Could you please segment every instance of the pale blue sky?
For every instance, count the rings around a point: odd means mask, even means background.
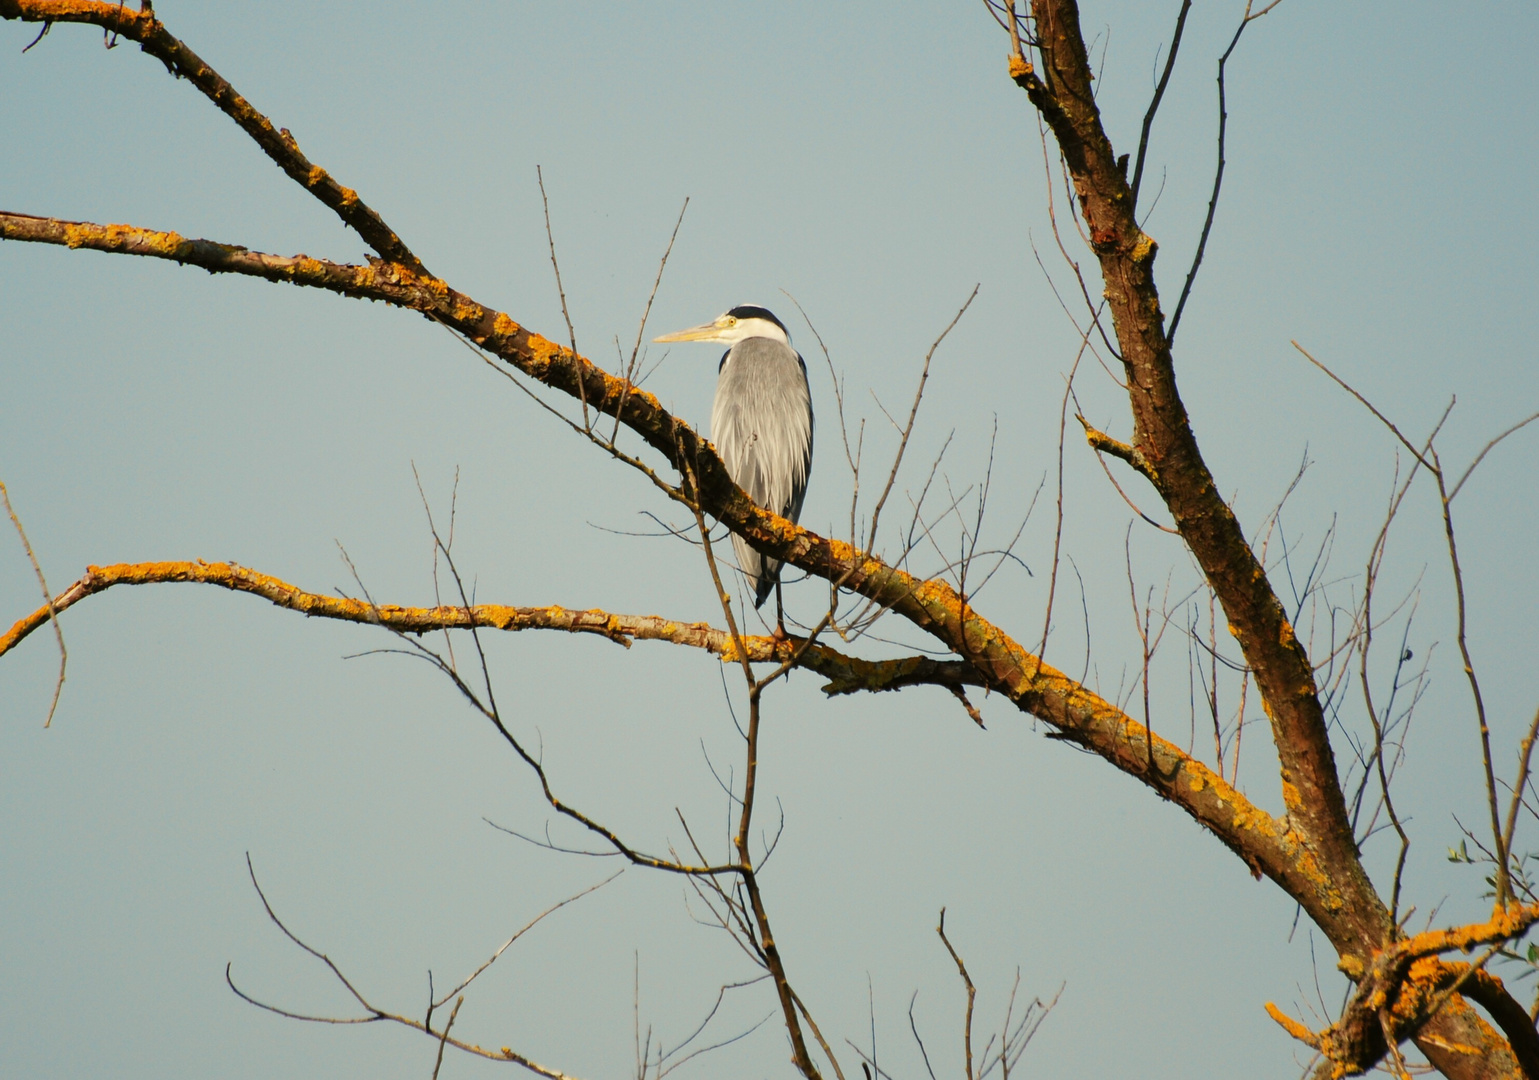
[[[999,420],[987,542],[1007,541],[1056,457],[1058,402],[1078,338],[1032,254],[1071,288],[1049,230],[1037,120],[1005,72],[1006,41],[979,4],[919,9],[825,4],[161,4],[165,23],[392,224],[438,274],[550,337],[564,337],[534,174],[542,166],[579,346],[601,363],[629,344],[679,204],[692,199],[647,334],[692,325],[749,299],[777,309],[808,357],[820,434],[804,523],[837,527],[849,505],[827,369],[782,289],[800,298],[834,354],[856,416],[907,402],[922,354],[976,282],[979,300],[938,353],[905,481],[912,487],[951,432],[945,470],[959,490],[977,481]],[[343,658],[389,641],[210,589],[162,586],[100,595],[65,616],[71,674],[52,730],[42,730],[58,657],[45,633],[0,662],[0,1067],[13,1075],[429,1076],[434,1046],[399,1029],[310,1027],[257,1012],[224,988],[225,962],[252,991],[297,1009],[348,1011],[334,986],[268,924],[244,874],[248,850],[280,911],[388,1006],[420,1013],[430,967],[440,983],[471,967],[528,917],[611,867],[531,849],[481,821],[538,831],[546,819],[530,776],[427,667],[391,657]],[[650,486],[580,442],[419,316],[325,295],[136,259],[7,243],[0,247],[0,469],[55,590],[96,562],[230,558],[319,592],[349,585],[341,543],[378,600],[430,600],[429,546],[410,470],[441,505],[459,468],[458,556],[482,599],[719,620],[697,556],[679,542],[616,535],[672,513]],[[1539,15],[1532,6],[1286,2],[1249,29],[1230,68],[1230,165],[1207,261],[1181,326],[1177,366],[1199,440],[1248,529],[1275,503],[1306,453],[1313,463],[1283,520],[1289,537],[1311,551],[1335,520],[1333,576],[1347,596],[1380,521],[1396,464],[1393,439],[1289,346],[1297,338],[1417,436],[1458,396],[1443,445],[1461,467],[1493,433],[1539,407],[1536,224]],[[962,995],[933,929],[940,906],[980,986],[980,1024],[994,1025],[1018,966],[1023,994],[1065,993],[1027,1055],[1029,1076],[1297,1075],[1296,1048],[1261,1009],[1269,999],[1302,1016],[1315,995],[1309,936],[1284,896],[1144,788],[988,700],[983,733],[939,690],[828,702],[799,674],[770,698],[761,783],[787,820],[765,887],[792,977],[832,1040],[869,1046],[868,979],[882,1064],[903,1078],[922,1074],[905,1015],[911,995],[932,1056],[955,1072]],[[276,252],[358,260],[364,248],[199,95],[130,45],[106,52],[96,31],[61,25],[23,57],[34,27],[0,26],[0,208],[169,229]],[[737,760],[717,662],[678,648],[529,634],[488,641],[502,702],[543,749],[559,791],[654,850],[683,841],[674,812],[717,823],[724,801],[705,763]],[[587,1078],[631,1070],[633,960],[639,956],[641,1017],[672,1043],[749,967],[723,935],[692,923],[680,881],[632,871],[517,944],[466,1001],[460,1030]],[[1457,664],[1435,504],[1424,486],[1409,498],[1386,571],[1385,593],[1420,599],[1411,645],[1433,663],[1398,795],[1414,823],[1407,901],[1451,919],[1480,913],[1478,874],[1442,859],[1481,806],[1472,718]],[[1496,452],[1457,503],[1478,661],[1503,767],[1538,698],[1537,431]],[[1213,165],[1214,70],[1241,5],[1196,4],[1144,180],[1168,312],[1194,247]],[[1122,547],[1130,513],[1084,447],[1070,439],[1065,546],[1083,575],[1096,685],[1113,694],[1136,663]],[[1131,150],[1176,3],[1086,5],[1106,123],[1118,150]],[[1003,570],[978,606],[1025,641],[1040,633],[1053,521],[1042,500],[1017,549],[1032,571]],[[646,385],[688,420],[707,419],[716,352],[676,346]],[[688,1071],[695,1076],[789,1076],[776,1021]],[[1172,630],[1153,705],[1156,731],[1187,741],[1186,646]],[[1132,542],[1139,585],[1184,592],[1190,564],[1171,539],[1139,525]],[[0,535],[0,623],[34,608],[38,589],[18,544]],[[1078,671],[1086,621],[1068,564],[1049,658]],[[1263,723],[1249,727],[1241,784],[1262,806],[1279,807]],[[1125,435],[1126,400],[1092,367],[1076,385],[1090,420]],[[723,1036],[773,1008],[759,986],[718,1022]],[[792,612],[814,617],[821,591],[811,582],[787,591]],[[1318,979],[1332,1008],[1342,984],[1322,943]],[[445,1077],[509,1070],[451,1055]],[[873,423],[867,454],[883,468],[893,440]],[[1380,880],[1393,852],[1379,840],[1368,851]]]

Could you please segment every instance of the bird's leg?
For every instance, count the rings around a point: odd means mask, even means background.
[[[783,608],[780,583],[777,579],[775,587],[777,618],[776,626],[772,636],[775,641],[785,641],[790,638],[785,629],[783,619]]]

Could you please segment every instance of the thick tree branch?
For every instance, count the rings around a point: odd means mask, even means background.
[[[1036,672],[1032,679],[1020,675],[1012,697],[1019,706],[1058,727],[1061,736],[1099,754],[1180,805],[1240,855],[1255,872],[1270,875],[1312,911],[1337,902],[1308,852],[1284,823],[1259,810],[1213,772],[1161,738],[1150,738],[1144,727],[1055,669],[1023,654],[1019,664]],[[62,612],[85,598],[118,585],[187,582],[202,583],[260,596],[279,606],[308,615],[383,626],[407,633],[486,627],[506,630],[545,629],[602,635],[616,641],[659,640],[703,649],[729,660],[737,660],[731,634],[704,624],[547,606],[522,608],[487,604],[462,607],[411,608],[306,592],[276,578],[229,563],[166,562],[94,567],[53,601],[53,610]],[[824,692],[832,694],[895,689],[912,685],[989,685],[976,665],[918,657],[874,661],[850,657],[816,643],[802,650],[798,664],[831,679]],[[785,662],[801,645],[800,641],[778,642],[770,637],[747,637],[742,640],[751,660]],[[49,620],[49,608],[44,605],[0,636],[0,656]]]
[[[1146,728],[1021,647],[1011,636],[987,620],[943,581],[922,581],[846,543],[824,538],[756,506],[732,481],[709,443],[666,411],[654,396],[432,278],[424,278],[395,263],[349,266],[301,256],[285,257],[123,225],[103,226],[0,212],[0,238],[35,241],[174,260],[218,272],[237,272],[390,303],[416,310],[446,325],[533,378],[618,418],[693,480],[701,506],[762,551],[869,598],[901,615],[964,656],[982,685],[1057,728],[1063,737],[1094,751],[1180,805],[1242,857],[1255,872],[1274,878],[1321,924],[1338,917],[1346,902],[1338,886],[1323,874],[1299,832],[1261,810],[1174,745],[1155,736],[1151,752]],[[881,687],[887,672],[870,670],[853,660],[844,672],[830,672],[834,692]],[[899,672],[890,685],[905,685]]]
[[[1361,864],[1350,825],[1311,663],[1256,557],[1200,453],[1176,384],[1173,360],[1153,274],[1157,244],[1137,226],[1131,190],[1100,120],[1076,4],[1071,0],[1035,0],[1032,9],[1042,73],[1019,57],[1011,57],[1010,74],[1052,129],[1071,175],[1090,243],[1098,259],[1124,365],[1134,425],[1133,443],[1155,473],[1154,485],[1221,604],[1262,695],[1279,758],[1282,791],[1290,832],[1307,852],[1332,903],[1309,912],[1344,958],[1361,962],[1393,941],[1397,930]],[[1509,1046],[1456,994],[1417,1036],[1418,1045],[1443,1072],[1456,1077],[1514,1076],[1520,1068]]]
[[[1012,68],[1065,145],[1123,341],[1143,337],[1127,360],[1135,400],[1135,444],[1165,482],[1160,491],[1213,579],[1274,713],[1290,817],[1285,823],[1256,808],[1209,770],[1021,647],[940,581],[922,581],[886,564],[879,557],[806,530],[755,506],[731,480],[708,442],[663,409],[655,397],[415,268],[415,260],[347,266],[301,256],[285,257],[124,226],[103,226],[0,214],[0,237],[145,255],[370,298],[415,310],[450,328],[530,377],[617,418],[693,481],[683,492],[756,549],[846,587],[894,611],[965,657],[982,682],[1180,805],[1250,864],[1282,885],[1323,927],[1383,930],[1365,878],[1360,882],[1321,869],[1339,866],[1340,852],[1315,850],[1322,837],[1330,838],[1330,800],[1317,797],[1322,782],[1341,804],[1309,667],[1235,522],[1213,490],[1174,391],[1150,273],[1155,246],[1132,225],[1126,184],[1111,157],[1090,94],[1082,43],[1074,63],[1061,64],[1064,47],[1044,43],[1053,58],[1047,84],[1032,74],[1031,65],[1012,57]],[[1280,660],[1269,653],[1253,660],[1258,640],[1291,643]],[[1317,721],[1319,743],[1279,737],[1285,729],[1315,734],[1308,724]],[[77,5],[93,17],[118,9],[111,4]],[[0,14],[22,7],[0,0]]]
[[[280,607],[309,616],[382,626],[401,633],[420,634],[443,630],[483,628],[513,632],[536,629],[600,635],[627,647],[635,640],[659,641],[701,649],[735,663],[739,658],[732,634],[703,623],[680,622],[653,615],[629,615],[554,606],[517,607],[494,604],[463,606],[407,607],[307,592],[277,578],[231,563],[174,561],[88,567],[86,574],[52,601],[15,623],[0,639],[1,657],[58,613],[114,586],[174,583],[201,583],[259,596]],[[847,655],[817,642],[802,647],[803,639],[748,636],[741,639],[749,661],[783,663],[794,658],[796,665],[831,679],[823,689],[829,696],[931,685],[952,688],[983,685],[982,676],[969,664],[920,656],[874,661]]]
[[[1322,926],[1339,949],[1361,951],[1381,943],[1390,931],[1386,914],[1358,860],[1310,663],[1233,513],[1225,503],[1199,451],[1177,388],[1153,273],[1156,245],[1137,225],[1130,188],[1101,122],[1075,4],[1068,0],[1040,0],[1032,6],[1042,60],[1041,77],[1014,64],[1012,74],[1051,127],[1068,164],[1091,243],[1099,262],[1126,372],[1135,428],[1132,443],[1155,475],[1154,484],[1220,601],[1262,692],[1280,759],[1283,795],[1291,824],[1318,853],[1343,902]]]
[[[1398,941],[1362,967],[1345,960],[1342,967],[1359,984],[1341,1017],[1326,1030],[1313,1032],[1268,1002],[1268,1013],[1293,1036],[1319,1051],[1326,1059],[1315,1076],[1337,1077],[1365,1072],[1390,1051],[1389,1038],[1397,1042],[1424,1035],[1433,1021],[1463,1015],[1466,1029],[1490,1032],[1493,1044],[1482,1051],[1491,1057],[1477,1075],[1521,1075],[1539,1079],[1539,1035],[1526,1011],[1508,994],[1501,980],[1482,969],[1483,960],[1475,964],[1439,960],[1442,953],[1493,946],[1515,939],[1539,921],[1539,905],[1512,905],[1485,923],[1423,933]],[[1505,1033],[1511,1046],[1500,1046],[1499,1037],[1461,1002],[1460,994],[1482,1005]],[[1431,1039],[1417,1040],[1432,1057],[1451,1054],[1456,1062],[1461,1054],[1434,1032]]]

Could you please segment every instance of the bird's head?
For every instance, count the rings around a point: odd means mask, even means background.
[[[765,308],[755,305],[738,305],[711,322],[685,330],[660,336],[653,340],[660,343],[695,341],[735,344],[748,338],[763,337],[789,343],[788,331],[778,318]]]

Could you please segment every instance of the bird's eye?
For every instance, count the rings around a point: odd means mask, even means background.
[[[736,317],[728,315],[725,320],[726,327],[732,327],[736,325],[738,321]]]

